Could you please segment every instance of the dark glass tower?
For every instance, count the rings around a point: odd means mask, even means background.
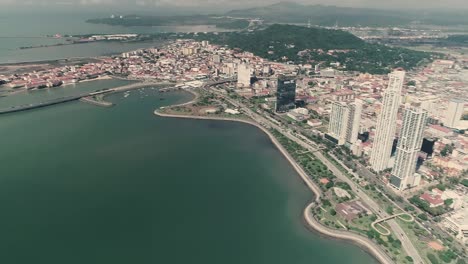
[[[276,112],[280,112],[280,113],[289,111],[290,109],[294,109],[295,107],[296,84],[295,77],[293,76],[289,76],[279,75],[277,82],[277,95],[276,108]]]

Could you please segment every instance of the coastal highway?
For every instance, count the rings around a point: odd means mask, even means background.
[[[325,165],[332,171],[335,176],[344,182],[348,183],[352,189],[361,200],[368,205],[375,214],[381,218],[386,218],[390,216],[383,210],[381,210],[380,206],[364,192],[360,191],[360,187],[350,179],[332,163],[319,151],[292,133],[292,131],[288,128],[282,127],[276,124],[256,113],[240,102],[233,100],[214,89],[210,89],[215,93],[224,97],[227,101],[241,109],[254,120],[262,124],[264,124],[279,131],[288,138],[310,151]],[[423,259],[401,227],[392,219],[387,222],[394,233],[402,242],[402,247],[410,257],[412,257],[415,263],[420,264],[424,264]]]
[[[132,84],[104,90],[94,92],[71,96],[63,97],[43,102],[32,104],[16,106],[4,109],[0,109],[0,114],[4,114],[17,112],[30,110],[59,104],[78,100],[84,97],[94,96],[101,94],[106,94],[125,91],[129,90],[142,88],[155,85],[159,85],[163,83],[149,82],[141,82]]]

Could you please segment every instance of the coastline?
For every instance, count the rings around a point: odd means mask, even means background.
[[[303,217],[308,228],[312,229],[322,235],[336,239],[348,241],[362,248],[376,259],[379,263],[386,264],[390,264],[394,263],[385,252],[384,252],[373,242],[367,238],[357,234],[339,230],[334,230],[324,226],[315,219],[311,212],[311,210],[320,200],[322,194],[320,190],[300,166],[269,131],[260,125],[253,121],[233,118],[201,116],[170,114],[160,113],[157,108],[154,112],[154,114],[161,117],[188,119],[228,121],[237,122],[248,124],[256,127],[265,133],[276,147],[288,161],[310,190],[314,193],[315,199],[307,205],[303,212]],[[169,107],[174,107],[187,105],[191,104],[197,100],[198,94],[191,91],[188,91],[195,95],[195,98],[186,103],[168,106]]]

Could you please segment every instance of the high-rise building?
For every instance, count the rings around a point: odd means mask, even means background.
[[[445,114],[444,125],[445,126],[451,128],[457,128],[458,125],[462,117],[464,110],[464,106],[465,102],[463,100],[457,99],[452,99],[449,103],[448,109],[447,110]]]
[[[357,142],[360,128],[361,117],[362,111],[362,101],[359,99],[355,99],[354,103],[350,104],[348,107],[349,111],[349,115],[346,134],[346,140],[349,144],[353,145]]]
[[[277,82],[277,90],[276,112],[286,112],[290,110],[295,108],[296,85],[295,77],[291,76],[279,75]]]
[[[238,87],[250,87],[251,83],[251,74],[250,67],[248,64],[242,63],[238,65],[238,79],[237,83]]]
[[[423,133],[426,126],[427,112],[418,106],[414,106],[406,105],[403,115],[403,121],[402,128],[400,133],[396,152],[395,161],[392,171],[390,181],[391,185],[399,190],[403,190],[410,186],[415,186],[419,184],[419,178],[415,175],[418,156],[420,150],[423,142]]]
[[[382,108],[377,121],[376,131],[371,152],[370,161],[371,166],[374,171],[379,172],[388,168],[392,150],[392,145],[395,137],[396,127],[397,115],[401,100],[401,92],[405,75],[404,71],[397,70],[389,74],[389,84],[383,95],[383,99]]]
[[[332,104],[328,132],[329,136],[330,136],[337,140],[337,145],[343,145],[346,140],[346,134],[349,116],[349,110],[346,103],[334,101]]]
[[[331,115],[330,114],[329,130],[328,134],[332,137],[337,140],[337,145],[343,145],[346,143],[353,144],[357,141],[360,124],[361,115],[362,109],[362,101],[357,99],[354,103],[336,102],[332,102]]]

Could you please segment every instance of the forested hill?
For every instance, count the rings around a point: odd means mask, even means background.
[[[432,59],[434,54],[367,43],[359,38],[347,32],[320,28],[310,28],[298,26],[274,24],[265,29],[251,32],[229,32],[221,33],[189,34],[189,37],[199,40],[208,40],[215,44],[226,45],[232,48],[237,48],[253,53],[258,56],[274,61],[283,62],[291,61],[295,63],[309,63],[313,64],[321,63],[324,67],[336,62],[340,64],[339,69],[373,73],[386,73],[397,67],[402,67],[409,70],[423,62]]]
[[[281,56],[290,56],[299,51],[307,49],[353,49],[360,48],[367,43],[350,33],[339,30],[331,30],[320,28],[310,28],[299,26],[275,24],[263,30],[258,30],[246,33],[221,34],[219,41],[225,42],[228,45],[246,50],[253,50],[262,55],[266,55],[272,45],[275,49],[282,48],[281,46],[294,45],[284,49],[283,53],[286,52],[289,54],[281,54]]]

